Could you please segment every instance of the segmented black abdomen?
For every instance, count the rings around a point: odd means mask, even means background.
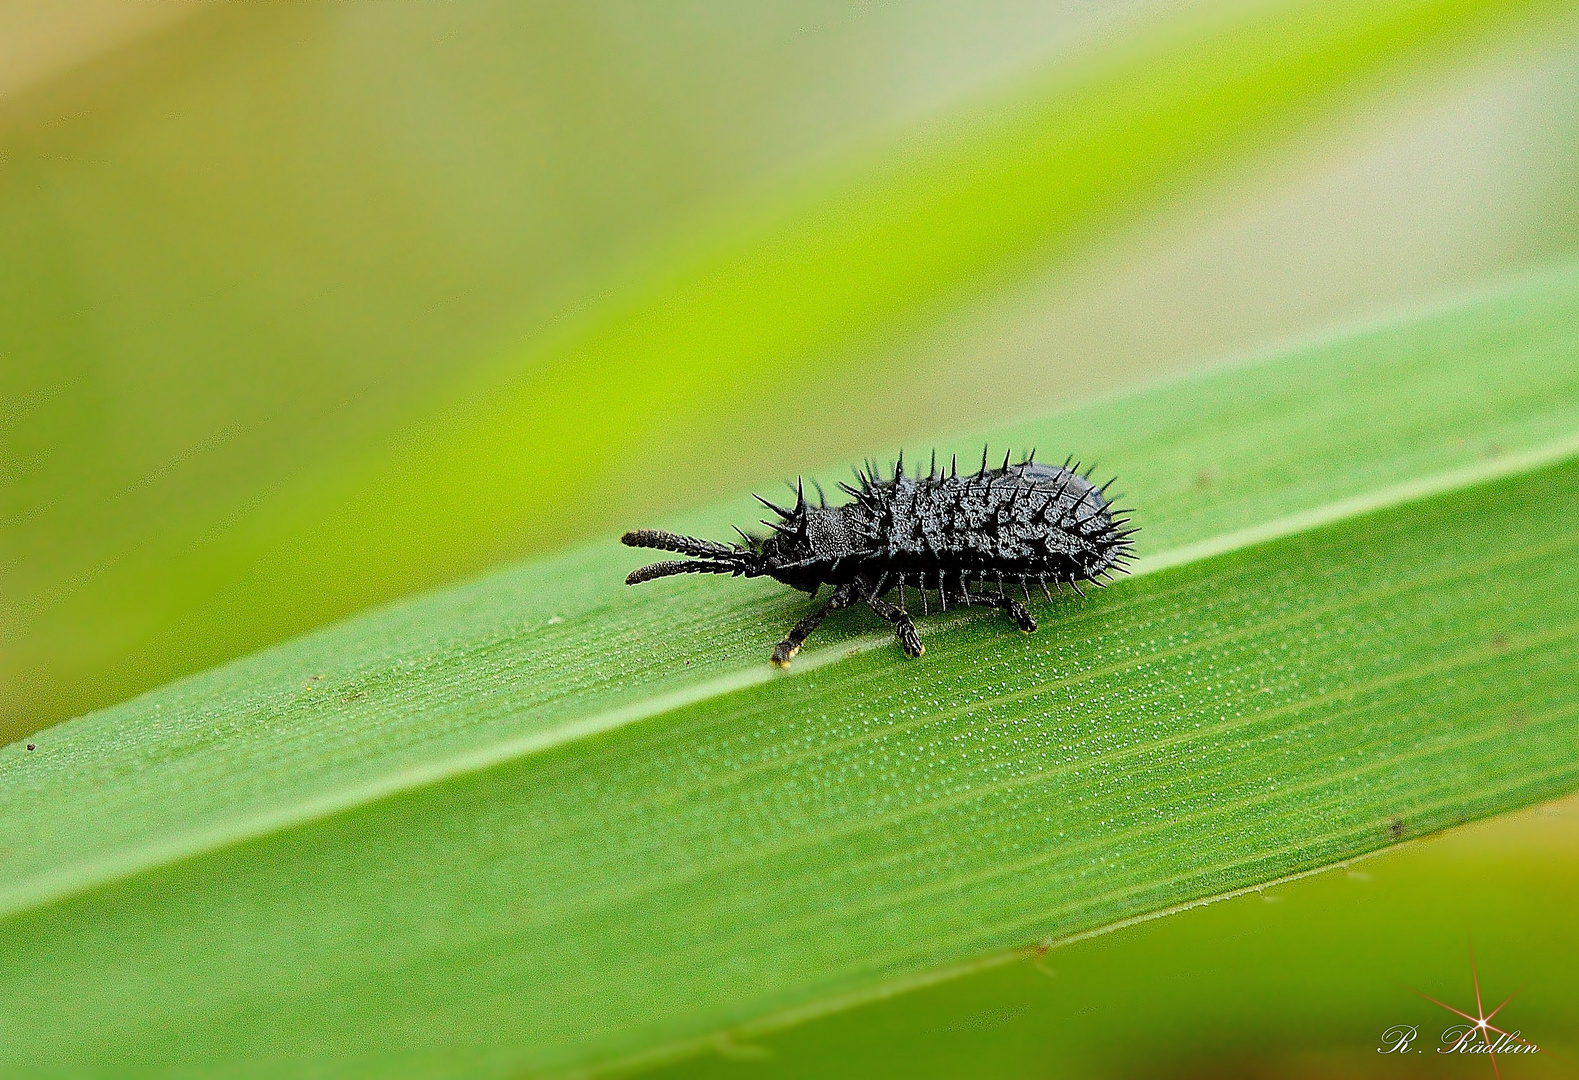
[[[1122,566],[1130,551],[1125,519],[1115,519],[1104,491],[1068,465],[1056,466],[1029,461],[961,476],[957,471],[910,478],[900,468],[891,479],[878,479],[870,472],[860,474],[861,488],[847,488],[857,499],[846,509],[859,519],[870,542],[868,558],[903,584],[963,593],[969,583],[1055,585],[1096,579]]]

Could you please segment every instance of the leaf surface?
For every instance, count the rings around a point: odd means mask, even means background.
[[[1274,358],[993,433],[991,444],[1077,452],[1117,475],[1140,524],[1141,573],[1087,600],[1036,605],[1043,629],[1023,637],[993,613],[957,612],[927,620],[928,655],[906,663],[879,622],[853,611],[830,622],[787,676],[770,670],[765,655],[807,603],[773,583],[680,578],[629,590],[620,581],[641,556],[608,541],[371,613],[53,729],[0,752],[0,1014],[12,1063],[332,1063],[335,1073],[545,1070],[660,1059],[710,1045],[734,1024],[786,1022],[990,958],[1337,862],[1396,841],[1559,794],[1579,784],[1579,702],[1572,688],[1579,610],[1579,268],[1567,267],[1450,308],[1351,332]],[[745,496],[669,524],[715,536],[750,512]],[[940,448],[980,453],[976,438]]]
[[[1327,1077],[1384,1077],[1397,1069],[1398,1058],[1378,1057],[1386,1031],[1412,1025],[1418,1037],[1407,1049],[1434,1056],[1463,1035],[1462,1019],[1411,990],[1464,1010],[1474,1008],[1477,977],[1489,1010],[1513,995],[1494,1023],[1539,1046],[1539,1053],[1501,1059],[1503,1075],[1529,1080],[1570,1078],[1579,1021],[1579,926],[1569,915],[1579,894],[1579,800],[1569,799],[1467,826],[1428,844],[1409,844],[1355,864],[1107,934],[766,1035],[746,1025],[718,1048],[739,1058],[750,1055],[753,1077],[929,1077],[1054,1075],[1071,1078],[1240,1074]],[[656,1074],[670,1080],[739,1077],[741,1063],[721,1053],[678,1063]],[[1478,1057],[1465,1075],[1495,1075]]]

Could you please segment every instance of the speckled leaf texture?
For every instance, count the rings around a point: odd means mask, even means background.
[[[1266,359],[937,447],[1074,453],[1115,474],[1139,525],[1137,574],[1089,598],[1035,603],[1042,630],[1022,636],[994,612],[955,611],[923,621],[927,655],[908,662],[869,612],[835,615],[787,674],[770,669],[766,654],[809,601],[771,582],[682,577],[628,590],[621,580],[643,555],[607,541],[373,612],[58,727],[0,750],[0,1061],[73,1070],[194,1068],[213,1075],[510,1075],[620,1069],[730,1045],[751,1033],[1167,910],[1304,872],[1579,788],[1579,267],[1565,267],[1447,307],[1349,331]],[[756,518],[746,492],[724,505],[650,525],[721,537]]]

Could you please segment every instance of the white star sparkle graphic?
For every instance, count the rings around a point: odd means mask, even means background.
[[[1413,993],[1463,1018],[1472,1025],[1471,1033],[1466,1033],[1465,1039],[1472,1038],[1474,1033],[1478,1034],[1484,1043],[1496,1077],[1500,1080],[1500,1070],[1492,1037],[1493,1033],[1508,1040],[1529,1046],[1534,1045],[1517,1035],[1503,1030],[1490,1022],[1520,993],[1516,990],[1488,1013],[1484,1007],[1473,948],[1471,944],[1470,955],[1472,979],[1475,995],[1475,1014],[1464,1011],[1410,987],[1405,987]]]

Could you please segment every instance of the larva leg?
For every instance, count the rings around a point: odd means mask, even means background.
[[[1038,625],[1035,619],[1020,601],[1008,596],[988,593],[976,593],[970,595],[970,600],[1003,610],[1021,631],[1028,633],[1034,632]]]
[[[849,607],[854,601],[856,594],[853,584],[845,584],[837,588],[826,603],[800,620],[784,639],[776,646],[770,658],[772,663],[780,667],[787,667],[810,635],[830,612]]]
[[[924,649],[914,624],[910,616],[874,594],[866,595],[866,601],[873,611],[894,625],[896,636],[906,655],[914,658],[923,655]]]

